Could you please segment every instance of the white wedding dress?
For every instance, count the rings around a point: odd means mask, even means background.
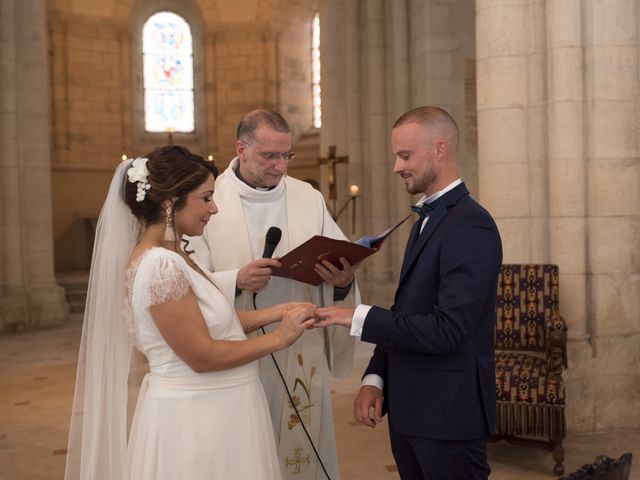
[[[234,285],[225,286],[211,274],[208,279],[189,266],[181,256],[164,248],[151,248],[127,271],[136,346],[143,352],[149,361],[150,371],[143,382],[135,412],[128,445],[127,473],[130,480],[193,480],[234,479],[269,480],[281,478],[273,432],[263,389],[259,379],[257,362],[218,372],[196,373],[174,353],[160,334],[150,313],[149,307],[171,299],[178,300],[192,288],[213,339],[243,341],[246,337],[233,307]]]

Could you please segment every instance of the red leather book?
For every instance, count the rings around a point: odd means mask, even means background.
[[[272,269],[272,275],[275,276],[288,278],[312,285],[319,285],[324,281],[314,270],[314,265],[322,260],[326,259],[341,269],[340,257],[346,258],[352,265],[357,264],[380,249],[387,237],[411,216],[411,214],[378,235],[372,237],[366,236],[355,242],[330,238],[318,235],[314,236],[279,259],[283,267]]]

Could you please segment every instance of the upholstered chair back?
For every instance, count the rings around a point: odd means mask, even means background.
[[[559,288],[558,269],[557,265],[541,264],[534,265],[514,264],[506,264],[501,266],[499,275],[496,306],[495,349],[500,350],[531,351],[546,352],[549,347],[549,339],[546,332],[554,329],[559,307]]]

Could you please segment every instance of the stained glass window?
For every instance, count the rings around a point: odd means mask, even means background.
[[[163,11],[150,15],[143,27],[143,65],[145,130],[149,132],[194,132],[193,55],[191,29],[183,17],[171,12]]]
[[[320,50],[320,22],[319,15],[317,12],[312,19],[312,47],[311,51],[312,73],[312,112],[313,126],[317,128],[321,128],[321,90],[320,81],[321,77]]]

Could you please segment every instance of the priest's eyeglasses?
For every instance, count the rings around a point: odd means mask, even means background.
[[[245,144],[255,149],[258,155],[268,162],[276,163],[281,158],[285,163],[289,163],[295,156],[295,152],[292,151],[280,153],[281,152],[264,152],[260,150],[255,146],[243,140],[240,141]]]

